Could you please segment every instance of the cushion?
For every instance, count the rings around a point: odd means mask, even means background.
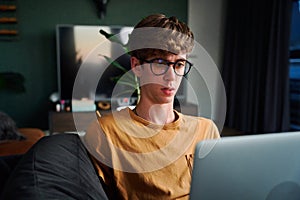
[[[16,200],[21,199],[35,200],[46,199],[89,199],[93,200],[107,199],[98,176],[87,152],[79,137],[74,134],[56,134],[58,135],[47,136],[40,139],[21,159],[15,168],[5,186],[2,196],[3,199],[12,199]]]
[[[18,155],[2,156],[0,156],[0,194],[1,194],[5,184],[10,174],[14,169],[16,165],[22,156],[22,154]]]

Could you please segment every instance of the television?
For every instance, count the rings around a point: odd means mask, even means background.
[[[125,70],[130,70],[130,58],[129,56],[121,45],[108,39],[99,31],[101,30],[108,34],[114,34],[125,45],[128,41],[128,36],[133,29],[133,27],[127,26],[107,26],[85,25],[58,24],[56,27],[57,64],[58,84],[58,89],[60,100],[70,100],[87,98],[99,102],[107,102],[112,103],[116,102],[119,104],[124,101],[133,103],[137,98],[135,91],[131,94],[122,92],[122,91],[131,90],[126,84],[116,87],[117,83],[116,78],[125,74],[125,72],[114,65],[111,61],[119,63]],[[176,96],[177,99],[184,99],[185,97],[184,82],[180,87]]]

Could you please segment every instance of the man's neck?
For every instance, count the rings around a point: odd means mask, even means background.
[[[175,115],[173,109],[173,104],[161,104],[149,105],[149,106],[138,104],[135,109],[135,113],[139,116],[146,120],[156,124],[161,124],[161,125],[170,123],[174,121],[175,119]]]

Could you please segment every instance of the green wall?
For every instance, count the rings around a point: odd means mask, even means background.
[[[107,8],[107,12],[104,18],[100,19],[97,14],[97,10],[95,5],[94,0],[53,0],[49,1],[37,0],[17,0],[17,17],[19,21],[17,25],[20,35],[19,39],[11,41],[4,41],[0,40],[0,72],[17,72],[22,74],[25,78],[25,84],[26,92],[19,94],[10,92],[0,91],[0,109],[10,115],[17,123],[18,127],[36,127],[44,130],[48,129],[48,113],[50,106],[49,96],[53,93],[57,91],[57,82],[55,28],[56,24],[108,25],[134,25],[143,17],[153,13],[163,13],[169,16],[173,15],[186,22],[187,22],[187,0],[108,0]]]

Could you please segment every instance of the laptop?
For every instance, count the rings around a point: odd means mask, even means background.
[[[200,142],[196,145],[194,160],[191,187],[190,200],[280,200],[293,200],[300,199],[300,132],[286,132],[284,133],[273,133],[257,135],[226,137],[220,139],[208,140]]]

